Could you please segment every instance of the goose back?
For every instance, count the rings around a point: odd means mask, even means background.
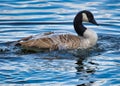
[[[80,37],[75,35],[69,34],[65,34],[61,33],[61,35],[59,32],[59,34],[52,32],[48,33],[45,33],[41,35],[37,35],[32,37],[33,36],[27,37],[25,38],[20,41],[19,44],[20,44],[24,47],[29,47],[33,48],[46,49],[53,50],[60,49],[58,50],[65,49],[74,49],[79,47],[80,45]]]

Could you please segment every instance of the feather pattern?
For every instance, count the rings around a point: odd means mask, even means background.
[[[59,34],[59,35],[54,32],[49,33],[48,31],[48,33],[44,33],[44,35],[39,35],[27,37],[23,39],[19,42],[22,46],[27,47],[32,47],[30,48],[35,47],[33,48],[48,49],[53,50],[60,49],[58,50],[65,49],[74,49],[79,47],[80,45],[80,37],[75,35],[69,34],[62,34],[64,33]]]

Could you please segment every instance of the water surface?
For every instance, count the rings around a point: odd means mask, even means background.
[[[1,0],[0,7],[0,84],[13,84],[15,85],[19,84],[28,85],[28,84],[45,86],[49,85],[54,86],[120,86],[120,29],[120,12],[119,14],[120,9],[120,5],[119,0],[89,0],[85,1],[71,0],[42,0]],[[32,53],[34,52],[21,51],[21,49],[11,46],[9,42],[15,41],[27,36],[37,34],[44,32],[53,31],[67,31],[75,33],[72,23],[75,15],[82,10],[90,10],[95,16],[96,21],[101,25],[97,26],[91,24],[85,23],[86,27],[91,28],[97,32],[99,39],[96,46],[91,49],[82,51],[80,50],[60,51],[46,52],[42,52]],[[46,22],[48,24],[41,24]],[[50,24],[55,22],[56,24]],[[58,25],[57,23],[62,23]]]

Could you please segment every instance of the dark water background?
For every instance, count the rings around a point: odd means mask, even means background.
[[[0,0],[0,82],[1,86],[5,84],[21,85],[29,85],[27,84],[42,86],[49,86],[47,85],[54,86],[120,86],[120,0],[63,0]],[[99,39],[97,45],[93,48],[89,50],[83,50],[85,51],[78,50],[64,51],[42,52],[34,53],[23,51],[21,51],[13,46],[12,46],[7,42],[15,41],[27,36],[50,31],[67,31],[75,33],[72,23],[73,19],[77,12],[87,9],[91,11],[95,16],[96,21],[101,25],[99,26],[95,26],[91,24],[85,23],[88,28],[92,28],[98,33]],[[49,24],[50,23],[57,23],[61,22],[61,24]],[[41,24],[39,23],[49,22],[46,24]]]

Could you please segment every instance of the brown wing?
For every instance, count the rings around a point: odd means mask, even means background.
[[[34,39],[32,39],[24,41],[18,42],[24,47],[30,47],[33,48],[31,47],[42,49],[48,49],[52,50],[59,49],[74,49],[79,47],[80,45],[80,38],[77,36],[69,34],[60,34],[58,35],[44,36],[40,38]],[[49,35],[48,33],[47,35]]]

